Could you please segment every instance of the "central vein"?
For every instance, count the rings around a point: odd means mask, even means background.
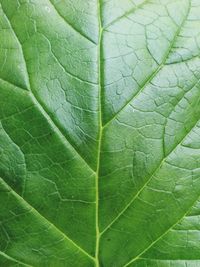
[[[99,33],[98,52],[98,62],[99,82],[99,98],[98,96],[99,102],[99,138],[97,162],[96,179],[96,248],[95,253],[96,267],[99,267],[99,241],[100,237],[99,224],[99,182],[100,162],[101,151],[102,131],[103,130],[102,123],[102,102],[101,98],[102,88],[102,83],[101,62],[102,39],[102,35],[103,31],[101,19],[101,5],[100,1],[102,0],[99,0],[98,5],[98,11],[99,29]]]

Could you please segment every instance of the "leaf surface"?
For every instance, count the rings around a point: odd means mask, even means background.
[[[151,267],[200,267],[200,223],[200,56],[200,4],[198,0],[121,0],[62,0],[0,0],[0,195],[0,265],[15,267]]]

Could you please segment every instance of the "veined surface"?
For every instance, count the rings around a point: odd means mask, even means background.
[[[0,0],[0,187],[0,266],[66,267],[200,267],[200,88],[200,0],[194,0],[55,0]]]

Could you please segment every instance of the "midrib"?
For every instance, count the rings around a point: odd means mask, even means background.
[[[102,66],[101,62],[102,46],[102,38],[103,30],[102,26],[101,9],[101,0],[98,0],[97,10],[98,14],[99,28],[99,32],[98,51],[98,63],[99,83],[99,102],[98,100],[99,106],[99,140],[98,149],[97,160],[96,179],[96,228],[96,242],[95,257],[95,261],[96,267],[99,267],[99,243],[100,239],[99,222],[99,179],[100,163],[101,149],[102,133],[103,129],[102,124],[102,102],[101,98],[102,92]]]

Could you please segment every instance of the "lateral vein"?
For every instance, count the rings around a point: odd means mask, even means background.
[[[25,55],[23,50],[23,46],[20,41],[19,38],[16,33],[11,22],[3,9],[2,5],[1,4],[2,9],[12,30],[21,48],[22,56],[23,54],[23,59],[25,67],[29,85],[29,89],[31,98],[33,102],[40,111],[52,128],[57,134],[63,142],[65,146],[69,144],[72,149],[81,159],[88,167],[93,173],[94,171],[94,169],[90,165],[77,150],[73,144],[68,140],[66,136],[49,114],[47,110],[46,110],[41,102],[38,98],[34,93],[31,87],[30,79],[26,62]]]
[[[2,181],[3,184],[8,187],[15,196],[17,198],[21,201],[20,202],[24,203],[24,205],[29,207],[35,215],[39,217],[41,220],[45,220],[47,222],[61,235],[69,242],[72,244],[85,255],[91,259],[94,260],[94,257],[87,252],[77,244],[69,237],[63,232],[58,228],[50,221],[46,218],[39,212],[29,203],[23,198],[14,190],[9,186],[8,185],[2,178],[0,178],[0,182]]]
[[[52,0],[49,0],[49,2],[52,6],[56,12],[68,26],[76,32],[81,36],[83,37],[91,43],[95,45],[97,45],[97,43],[96,43],[89,37],[82,32],[81,32],[77,29],[68,21],[66,19],[59,11],[56,7],[52,2]]]
[[[179,35],[182,28],[186,21],[190,11],[190,4],[189,7],[184,18],[182,22],[178,28],[170,45],[166,53],[165,54],[161,63],[154,71],[147,80],[145,80],[139,91],[134,95],[132,96],[130,100],[127,101],[116,113],[112,118],[103,125],[103,128],[107,127],[130,103],[145,89],[156,76],[165,65],[169,55],[175,43],[177,38]]]
[[[7,254],[4,252],[0,251],[0,256],[2,256],[9,260],[10,260],[23,265],[27,267],[34,267],[34,266],[29,265],[12,257]]]
[[[29,83],[29,88],[31,97],[33,101],[40,111],[45,118],[46,118],[50,125],[59,136],[65,145],[70,145],[71,147],[76,153],[85,163],[94,174],[94,170],[92,168],[85,160],[77,151],[72,144],[68,141],[64,135],[54,122],[52,119],[45,110],[40,103],[33,93],[31,89],[31,87],[29,75],[26,62],[22,44],[21,44],[17,35],[11,23],[2,7],[2,9],[13,32],[18,41],[21,48],[22,53],[28,79]],[[38,214],[46,220],[54,227],[63,235],[64,235],[67,240],[69,241],[83,253],[88,257],[93,260],[94,260],[94,257],[92,256],[79,246],[65,234],[36,210],[33,208]],[[17,194],[14,190],[13,192],[14,192]],[[29,206],[33,207],[30,205],[29,205]]]

